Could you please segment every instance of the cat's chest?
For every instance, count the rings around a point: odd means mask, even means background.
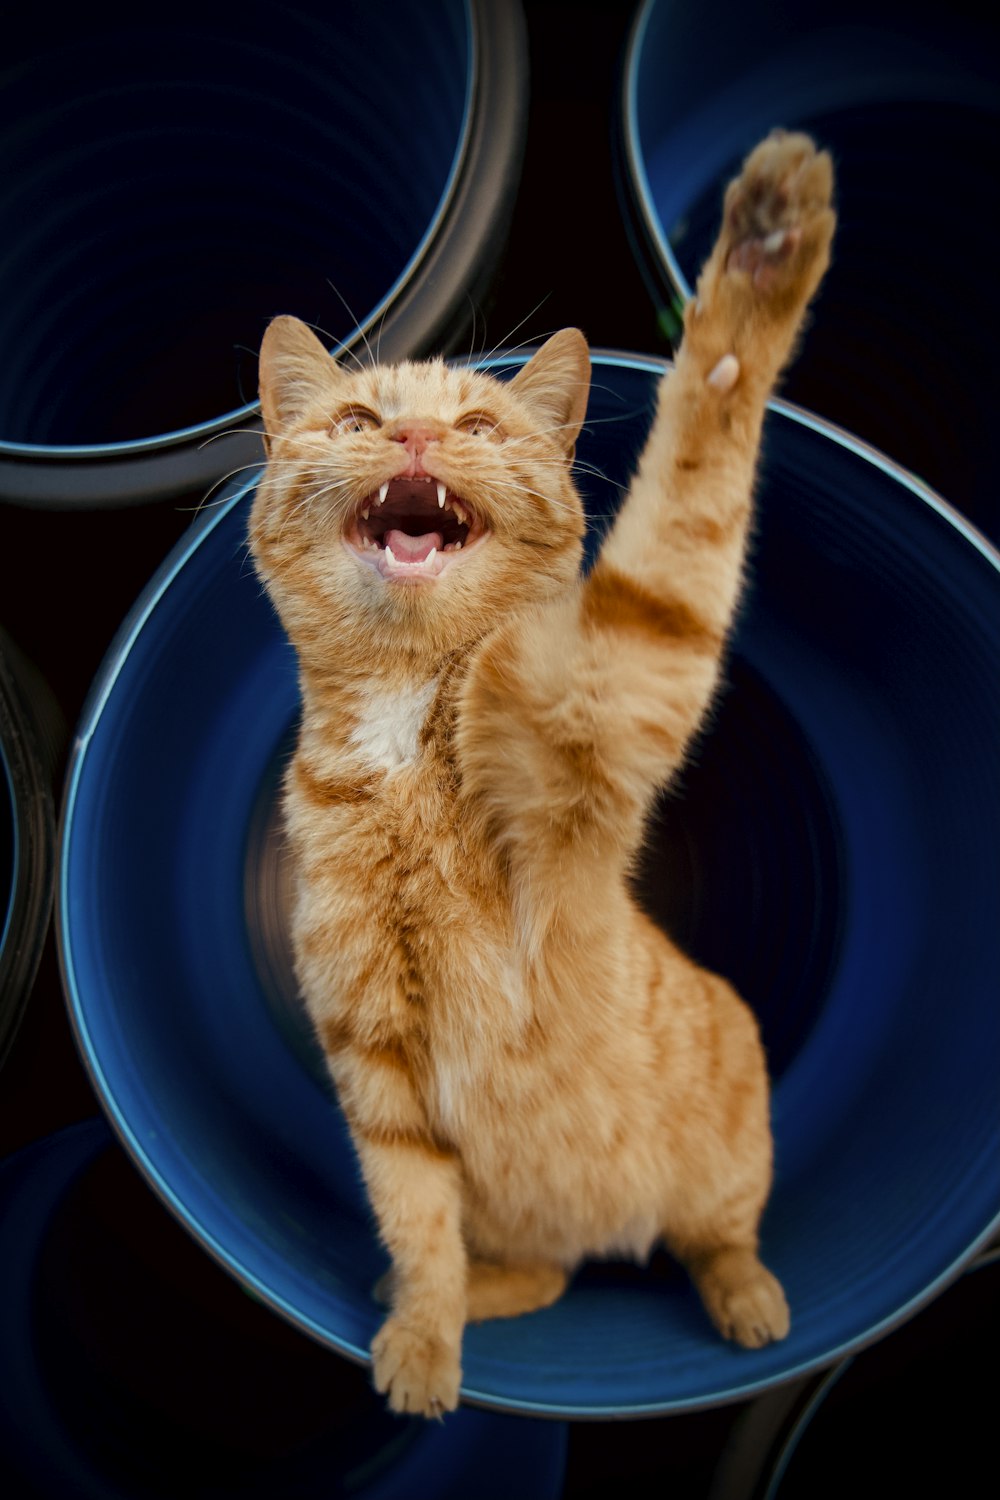
[[[352,996],[394,1015],[400,998],[432,1006],[436,1016],[450,1012],[453,994],[467,1004],[470,984],[481,972],[484,989],[492,995],[509,990],[510,935],[502,863],[463,800],[458,776],[449,754],[448,709],[435,679],[390,691],[372,684],[343,715],[337,742],[308,737],[288,785],[287,821],[300,870],[297,926],[304,945],[320,927],[338,947],[337,986],[344,1004]]]
[[[373,685],[360,695],[355,705],[345,747],[349,757],[360,764],[367,773],[380,773],[389,778],[415,765],[421,753],[423,732],[438,687],[437,678],[425,682],[389,688]]]

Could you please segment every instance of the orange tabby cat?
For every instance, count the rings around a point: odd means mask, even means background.
[[[259,380],[270,458],[254,502],[250,534],[256,562],[299,657],[302,706],[301,736],[285,782],[285,818],[298,881],[293,930],[298,977],[346,1115],[392,1270],[378,1290],[392,1308],[372,1346],[375,1384],[395,1410],[433,1415],[457,1406],[464,1322],[524,1313],[555,1301],[584,1256],[645,1255],[660,1237],[687,1266],[720,1333],[750,1348],[786,1336],[790,1318],[780,1285],[757,1257],[757,1230],[772,1177],[767,1078],[755,1020],[727,983],[684,957],[635,904],[628,881],[654,795],[676,770],[711,701],[738,593],[764,407],[828,261],[833,228],[831,163],[805,136],[776,132],[753,151],[726,196],[723,229],[686,314],[684,338],[629,494],[589,576],[580,577],[584,515],[570,472],[588,397],[589,351],[579,331],[556,333],[509,383],[439,361],[346,371],[295,318],[276,318],[263,339]]]

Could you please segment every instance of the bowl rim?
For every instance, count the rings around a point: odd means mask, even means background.
[[[432,218],[395,282],[348,336],[332,348],[333,355],[371,356],[367,338],[381,323],[379,341],[384,359],[397,360],[427,351],[456,336],[470,299],[482,292],[506,232],[525,145],[527,126],[528,57],[526,24],[520,0],[460,0],[466,14],[466,88],[462,122],[445,185]],[[237,463],[245,466],[249,447],[262,463],[258,428],[261,404],[255,400],[182,428],[125,441],[66,445],[16,442],[0,437],[0,499],[22,504],[66,508],[80,504],[114,506],[143,503],[227,478]]]
[[[246,498],[257,482],[257,475],[234,482],[214,506],[198,515],[138,598],[109,647],[82,710],[67,771],[59,820],[55,931],[64,996],[74,1040],[101,1107],[117,1137],[154,1191],[207,1252],[256,1296],[306,1334],[359,1364],[371,1364],[369,1352],[319,1325],[241,1263],[190,1210],[152,1160],[119,1105],[90,1036],[74,965],[69,920],[70,895],[67,878],[75,805],[89,747],[106,704],[142,629],[181,569],[213,529]],[[752,1398],[825,1369],[877,1342],[929,1304],[962,1274],[967,1265],[1000,1233],[1000,1205],[993,1219],[935,1278],[899,1308],[863,1332],[816,1356],[803,1360],[775,1374],[735,1383],[708,1395],[619,1405],[558,1402],[500,1396],[462,1382],[462,1401],[496,1411],[550,1419],[615,1420],[650,1417],[702,1410]],[[770,400],[768,410],[837,444],[896,481],[950,524],[965,543],[981,554],[1000,579],[1000,552],[959,511],[901,465],[833,423],[783,398]],[[592,365],[630,369],[657,376],[671,368],[672,362],[657,356],[607,349],[592,349]],[[487,369],[524,364],[531,355],[531,348],[458,361]]]

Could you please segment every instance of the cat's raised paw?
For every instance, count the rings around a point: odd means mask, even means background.
[[[804,300],[813,292],[827,264],[836,221],[832,207],[833,167],[829,153],[818,150],[809,135],[776,130],[756,147],[746,159],[740,176],[730,183],[726,195],[723,233],[726,271],[746,274],[755,292],[765,298],[784,292],[799,293]]]
[[[457,1408],[461,1373],[458,1351],[440,1337],[410,1326],[391,1316],[376,1336],[371,1347],[375,1390],[387,1397],[389,1408],[398,1413],[438,1418]]]

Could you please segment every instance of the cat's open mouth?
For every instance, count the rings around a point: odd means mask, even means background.
[[[468,504],[452,493],[442,481],[423,475],[392,479],[365,500],[346,527],[344,539],[350,551],[386,579],[394,581],[416,581],[435,578],[485,538],[487,531]]]

